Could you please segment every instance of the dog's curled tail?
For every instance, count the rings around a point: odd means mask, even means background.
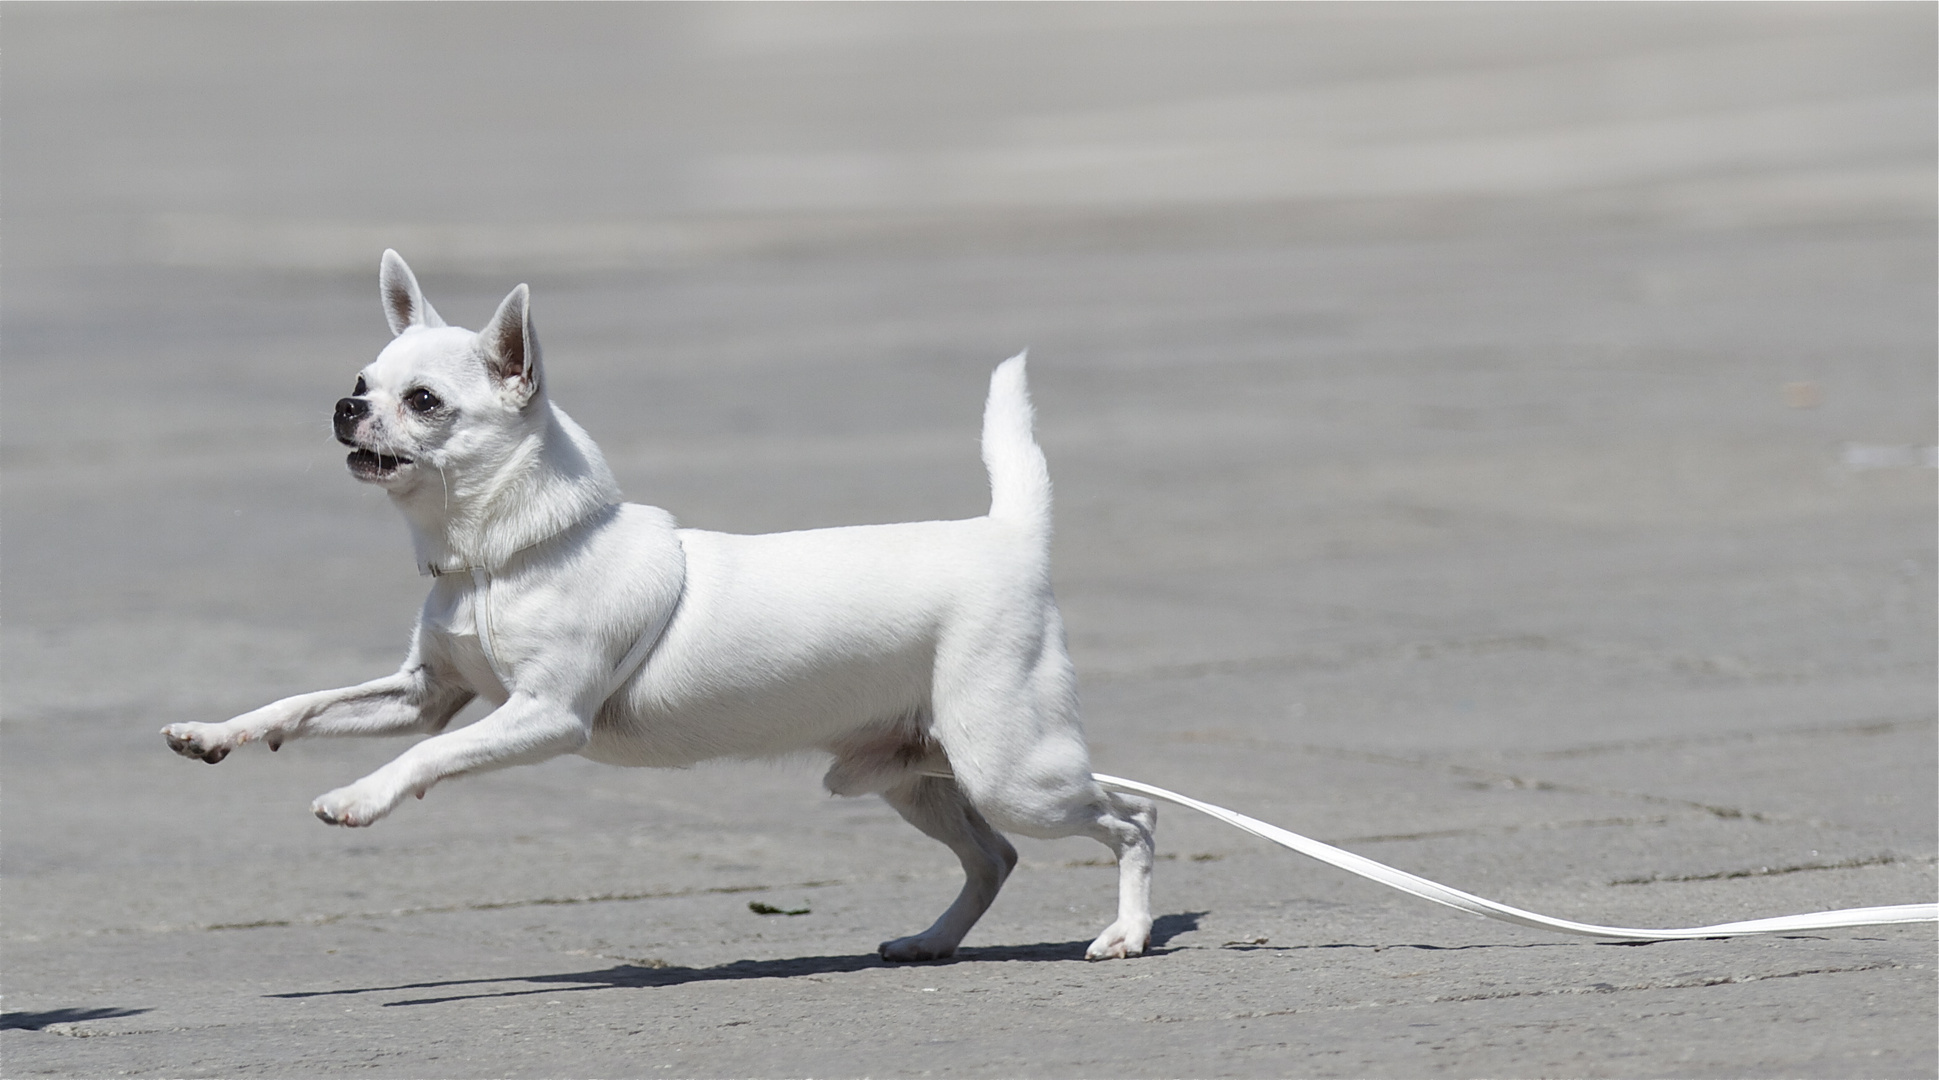
[[[989,517],[1048,533],[1051,519],[1051,488],[1046,461],[1033,436],[1033,412],[1026,381],[1026,350],[999,365],[992,376],[983,422],[982,453],[993,491]]]

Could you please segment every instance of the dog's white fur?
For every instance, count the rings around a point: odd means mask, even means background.
[[[384,253],[380,289],[395,338],[360,375],[358,393],[339,402],[337,426],[355,476],[384,487],[410,524],[420,566],[436,576],[404,664],[396,674],[357,686],[290,697],[219,724],[175,723],[162,732],[178,753],[214,763],[246,741],[277,746],[295,736],[432,734],[383,768],[314,801],[316,816],[334,825],[367,826],[445,778],[572,753],[620,765],[679,766],[714,757],[761,757],[819,750],[834,755],[824,783],[837,795],[875,793],[958,856],[968,880],[954,904],[926,931],[880,945],[888,960],[947,958],[992,901],[1017,857],[998,829],[1044,838],[1087,835],[1111,847],[1120,864],[1119,916],[1087,950],[1092,959],[1140,954],[1149,943],[1153,805],[1140,797],[1105,791],[1093,780],[1078,715],[1075,679],[1049,582],[1050,484],[1034,437],[1022,355],[996,368],[985,411],[981,446],[994,493],[987,517],[746,536],[678,528],[664,510],[624,503],[593,440],[548,400],[526,285],[517,286],[481,333],[445,326],[396,252]],[[497,707],[478,722],[449,732],[446,724],[475,695]],[[643,666],[617,671],[638,640],[664,626]]]

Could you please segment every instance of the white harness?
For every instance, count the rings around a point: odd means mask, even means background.
[[[509,694],[513,685],[494,648],[491,608],[492,569],[485,566],[443,567],[427,563],[421,567],[423,573],[434,578],[468,574],[473,586],[473,623],[482,653],[492,673]],[[603,702],[625,685],[641,667],[663,634],[678,606],[678,602],[668,605],[642,632],[609,677],[599,700]],[[590,519],[590,515],[563,530],[512,553],[508,559],[567,532]]]
[[[493,673],[509,694],[512,684],[493,647],[491,608],[491,572],[487,567],[466,567],[474,587],[473,610],[475,631],[485,658]],[[678,604],[670,605],[644,630],[615,668],[600,698],[602,702],[625,685],[643,664],[664,632]],[[431,575],[437,578],[453,572],[432,568]]]

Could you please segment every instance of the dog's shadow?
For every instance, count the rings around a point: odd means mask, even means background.
[[[16,1011],[0,1013],[0,1030],[15,1030],[38,1031],[56,1025],[68,1025],[93,1020],[112,1019],[139,1015],[151,1011],[146,1008],[97,1007],[93,1008],[61,1008],[38,1012]]]
[[[799,977],[846,973],[875,968],[904,968],[912,965],[886,962],[874,954],[746,960],[705,968],[624,964],[593,971],[421,982],[395,985],[269,994],[269,998],[300,999],[420,990],[455,992],[383,1002],[386,1007],[441,1004],[456,1001],[623,988],[643,989],[712,981]],[[976,962],[1081,962],[1089,941],[1079,941],[960,949],[952,959],[921,966]],[[1149,954],[1162,954],[1171,937],[1198,929],[1198,921],[1207,912],[1191,912],[1162,916],[1154,921]],[[463,992],[458,989],[506,984],[539,984],[535,990],[528,988]]]

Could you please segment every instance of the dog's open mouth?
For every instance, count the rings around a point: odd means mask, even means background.
[[[412,464],[412,459],[400,456],[384,454],[359,448],[347,455],[346,462],[350,471],[356,478],[364,480],[383,480],[394,476],[402,466]]]

